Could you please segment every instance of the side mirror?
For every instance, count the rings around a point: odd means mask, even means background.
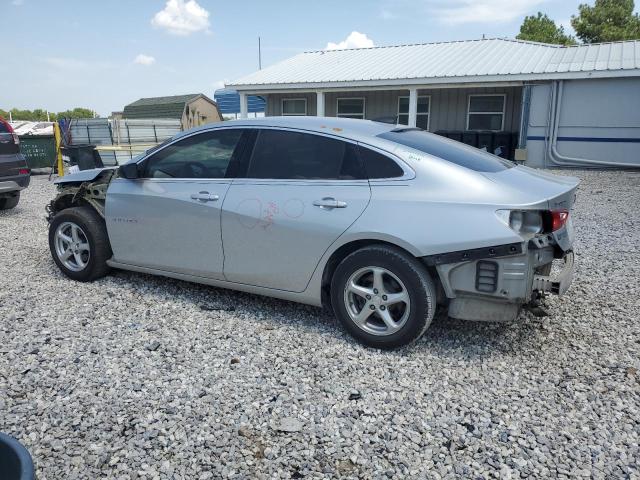
[[[138,167],[137,163],[128,163],[120,166],[118,170],[120,176],[127,179],[135,179],[139,177],[138,172]]]

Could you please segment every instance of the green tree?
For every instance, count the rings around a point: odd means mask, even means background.
[[[45,121],[49,118],[50,121],[54,121],[60,118],[74,119],[85,118],[94,118],[98,115],[92,110],[85,108],[76,107],[74,109],[56,113],[47,111],[39,108],[32,110],[22,110],[15,108],[10,109],[11,117],[13,120],[36,121]],[[0,109],[0,116],[8,120],[10,116],[9,114],[9,110]]]
[[[57,113],[57,118],[70,118],[74,119],[85,118],[93,118],[97,117],[96,113],[90,109],[77,107],[72,110],[69,110]]]
[[[634,0],[595,0],[594,7],[583,3],[579,7],[579,15],[571,17],[571,23],[578,37],[585,43],[594,43],[614,41],[640,39],[640,16],[634,13]]]
[[[520,31],[516,38],[522,40],[535,41],[545,43],[567,45],[572,45],[576,43],[572,36],[565,34],[563,26],[557,26],[554,21],[545,14],[538,12],[536,16],[526,16],[520,28]]]

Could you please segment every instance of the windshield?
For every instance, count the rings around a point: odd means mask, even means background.
[[[409,147],[478,172],[498,172],[513,167],[513,163],[490,153],[438,135],[429,133],[419,129],[397,129],[377,135],[379,137]]]

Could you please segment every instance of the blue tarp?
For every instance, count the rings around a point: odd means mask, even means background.
[[[240,113],[240,95],[236,90],[228,89],[217,89],[214,94],[214,98],[218,105],[219,110],[223,114],[236,114]],[[248,113],[260,113],[265,112],[265,108],[266,102],[264,98],[259,96],[248,96]]]

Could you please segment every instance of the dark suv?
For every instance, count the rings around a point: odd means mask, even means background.
[[[4,210],[13,208],[18,204],[20,196],[20,191],[26,188],[30,182],[30,170],[27,165],[25,158],[20,152],[18,135],[13,130],[10,124],[0,117],[0,210]]]

